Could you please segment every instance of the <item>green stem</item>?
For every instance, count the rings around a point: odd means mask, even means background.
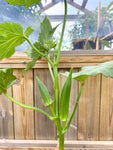
[[[5,96],[13,102],[18,105],[25,108],[37,111],[42,113],[48,117],[49,119],[54,120],[55,118],[51,116],[51,115],[44,111],[38,108],[30,106],[23,104],[20,102],[11,97],[7,92],[4,92]]]
[[[59,84],[58,71],[57,66],[54,66],[53,70],[54,72],[54,79],[55,77],[54,84],[54,93],[55,107],[55,112],[57,117],[59,117],[59,90],[60,92],[59,88]]]
[[[64,134],[59,134],[59,150],[64,150]]]
[[[60,118],[57,118],[55,113],[53,108],[51,104],[48,108],[49,108],[54,118],[55,118],[57,119],[54,119],[55,124],[58,131],[61,132],[62,129],[61,126],[59,119]]]
[[[24,37],[31,47],[39,54],[44,57],[45,57],[45,54],[41,53],[30,41],[25,35]]]
[[[52,69],[50,63],[48,62],[49,71],[52,79],[54,83],[54,77]]]
[[[61,48],[64,34],[66,24],[67,14],[67,0],[64,0],[64,5],[65,5],[64,9],[65,7],[65,12],[64,17],[62,31],[60,41],[58,48],[58,51],[56,64],[58,65],[59,61]]]
[[[64,130],[64,133],[67,132],[69,128],[73,118],[77,109],[79,102],[80,97],[82,93],[84,87],[84,83],[82,83],[81,86],[77,99],[73,112],[67,125],[66,130]]]
[[[49,64],[53,67],[53,63],[50,59],[48,55],[43,56],[46,58]]]

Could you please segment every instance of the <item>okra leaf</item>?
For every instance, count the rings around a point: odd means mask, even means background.
[[[12,5],[17,6],[15,5],[21,6],[25,6],[26,9],[35,4],[39,4],[41,0],[4,0],[7,2]]]
[[[50,22],[48,18],[46,17],[48,16],[46,16],[41,24],[41,28],[40,26],[41,30],[41,33],[39,35],[39,40],[42,44],[44,41],[47,41],[51,39],[57,27],[53,28],[52,27]]]
[[[40,56],[38,56],[38,57],[29,62],[28,61],[27,67],[23,70],[23,74],[24,73],[30,69],[35,66],[36,61],[40,59]]]
[[[25,53],[26,53],[29,59],[32,59],[32,61],[30,61],[27,65],[27,67],[23,70],[23,74],[24,73],[30,69],[35,66],[36,61],[42,58],[42,56],[35,51],[32,47],[28,47]],[[37,48],[38,50],[39,48],[38,44],[39,46],[38,42],[34,43],[33,46]],[[40,49],[40,51],[41,51],[41,50]]]
[[[48,51],[52,48],[53,48],[57,45],[56,44],[52,39],[53,35],[55,31],[58,26],[58,25],[54,28],[52,28],[51,24],[48,18],[46,16],[45,18],[41,24],[41,28],[40,26],[41,30],[41,33],[40,31],[39,36],[38,42],[40,43],[40,47],[45,50]]]
[[[86,79],[90,76],[96,76],[97,74],[101,74],[105,76],[106,77],[108,77],[113,78],[113,61],[109,61],[109,62],[102,63],[98,65],[94,66],[91,66],[83,67],[80,72],[74,73],[72,74],[72,78],[73,78],[83,83],[84,83]],[[65,72],[67,73],[63,73],[62,75],[67,76],[69,75],[69,72]]]
[[[34,59],[39,56],[41,57],[41,55],[35,50],[31,47],[28,47],[25,52],[29,59]],[[41,52],[44,52],[44,50],[41,46],[39,42],[36,42],[32,45]]]
[[[25,32],[25,34],[23,33],[23,29],[21,25],[17,23],[18,24],[14,23],[0,23],[0,60],[4,59],[2,58],[7,58],[11,57],[14,53],[15,52],[15,48],[25,42],[25,36],[28,37],[33,31],[34,30],[30,28],[32,27],[28,27]]]
[[[13,69],[11,68],[12,69],[8,68],[10,69],[0,69],[0,95],[4,92],[11,86],[17,82],[13,81],[17,78],[13,75]]]

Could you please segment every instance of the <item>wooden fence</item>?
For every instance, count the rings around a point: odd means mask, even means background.
[[[92,140],[99,141],[109,141],[113,140],[113,79],[103,77],[101,74],[96,77],[91,77],[86,81],[84,90],[80,99],[79,107],[68,132],[65,137],[65,139],[70,140],[85,140],[94,141]],[[41,140],[53,140],[57,133],[54,123],[47,118],[47,117],[40,113],[30,110],[22,108],[14,104],[3,95],[0,95],[0,139],[10,139]],[[5,59],[0,62],[0,68],[10,68],[8,67],[14,68],[14,73],[17,77],[18,83],[8,90],[9,94],[19,101],[28,105],[37,107],[48,111],[43,105],[41,99],[38,89],[35,77],[38,76],[44,83],[47,87],[52,97],[53,97],[53,87],[52,83],[48,69],[46,60],[44,59],[38,61],[34,68],[23,74],[22,73],[23,68],[25,68],[26,64],[29,60],[23,53],[19,52],[9,59]],[[94,65],[98,64],[102,62],[111,61],[113,60],[113,51],[75,51],[73,52],[62,52],[60,60],[59,68],[59,72],[60,88],[62,88],[65,78],[60,75],[61,72],[64,72],[70,69],[70,67],[74,67],[74,72],[77,72],[81,67],[90,65]],[[74,106],[79,89],[80,85],[77,81],[73,80],[72,87],[70,107],[70,114],[71,114]]]

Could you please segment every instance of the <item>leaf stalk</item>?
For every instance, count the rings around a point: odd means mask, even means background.
[[[18,105],[25,108],[37,111],[42,113],[47,116],[50,120],[54,120],[56,118],[52,116],[46,112],[38,108],[26,105],[18,101],[13,98],[6,92],[4,92],[5,96],[13,102]]]

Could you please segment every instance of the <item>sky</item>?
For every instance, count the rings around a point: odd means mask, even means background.
[[[90,10],[94,10],[98,5],[99,1],[101,3],[101,7],[107,7],[110,3],[111,2],[113,1],[111,0],[88,0],[88,2],[86,6],[86,8]]]
[[[98,5],[99,1],[101,3],[101,7],[107,7],[110,3],[111,2],[113,1],[111,0],[88,0],[86,7],[88,10],[92,11],[96,9]],[[60,2],[58,3],[49,9],[47,9],[44,13],[48,15],[53,15],[54,14],[59,15],[64,13],[64,3],[62,2]],[[72,15],[73,14],[77,14],[77,10],[79,10],[74,7],[68,4],[68,14]],[[73,0],[80,5],[82,4],[83,0]]]

